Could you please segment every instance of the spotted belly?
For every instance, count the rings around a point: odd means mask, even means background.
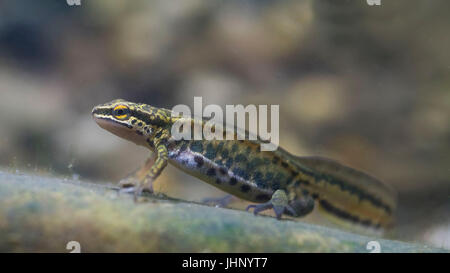
[[[181,151],[180,149],[169,150],[169,163],[189,174],[198,178],[226,192],[245,200],[253,202],[267,202],[271,197],[273,191],[269,189],[260,189],[253,181],[247,180],[231,171],[225,166],[209,159],[202,154],[197,152],[193,152],[188,148]]]

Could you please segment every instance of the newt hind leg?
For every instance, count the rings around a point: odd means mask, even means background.
[[[313,198],[311,196],[307,195],[308,196],[302,196],[295,199],[289,202],[290,206],[292,207],[295,212],[295,215],[291,215],[289,216],[297,217],[301,217],[311,213],[315,206],[315,202]]]
[[[295,217],[300,217],[305,215],[309,213],[313,210],[314,206],[314,201],[311,197],[305,196],[289,201],[288,197],[285,191],[279,189],[273,193],[271,200],[265,203],[256,205],[249,205],[246,210],[248,211],[250,208],[254,208],[254,214],[256,215],[264,210],[273,209],[275,213],[277,219],[281,219],[282,215],[284,214]]]

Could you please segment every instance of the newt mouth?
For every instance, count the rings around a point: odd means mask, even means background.
[[[123,123],[107,117],[103,117],[98,115],[99,114],[94,113],[93,116],[94,121],[101,127],[108,130],[108,128],[112,126],[119,125],[132,129],[132,126],[126,123]]]
[[[107,116],[99,116],[98,114],[94,114],[93,117],[94,121],[102,128],[120,137],[128,140],[138,145],[145,145],[145,138],[142,137],[142,134],[138,134],[139,131],[135,131],[132,126],[124,122],[118,121],[112,118],[108,118]]]

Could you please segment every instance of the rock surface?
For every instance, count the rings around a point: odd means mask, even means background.
[[[421,245],[368,237],[301,222],[279,221],[270,217],[256,217],[243,211],[219,208],[154,196],[141,197],[137,204],[129,194],[118,195],[114,188],[103,185],[64,179],[0,172],[0,252],[70,252],[66,248],[69,241],[80,242],[81,252],[369,252],[366,247],[368,242],[376,240],[380,243],[382,252],[441,252],[442,250]]]

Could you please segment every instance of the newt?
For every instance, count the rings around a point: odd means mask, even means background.
[[[176,140],[171,134],[172,125],[181,119],[187,119],[191,125],[205,126],[206,121],[172,114],[171,110],[119,99],[93,107],[92,115],[96,123],[102,128],[122,138],[149,149],[152,153],[153,160],[149,160],[135,174],[120,181],[121,188],[129,187],[137,196],[145,190],[153,193],[153,183],[169,163],[191,175],[196,177],[234,196],[257,204],[248,206],[247,210],[253,208],[255,215],[265,210],[272,209],[279,220],[283,215],[299,217],[309,214],[316,205],[324,212],[341,219],[364,226],[376,228],[385,228],[392,225],[396,204],[395,192],[391,188],[374,177],[330,159],[322,157],[295,156],[280,147],[273,151],[261,151],[262,140],[217,140]]]

